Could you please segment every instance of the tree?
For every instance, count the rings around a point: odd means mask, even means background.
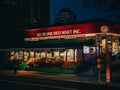
[[[106,19],[114,18],[115,19],[120,19],[120,0],[82,0],[82,6],[85,8],[101,8],[106,14]]]

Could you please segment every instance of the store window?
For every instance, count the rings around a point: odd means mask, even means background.
[[[23,59],[23,55],[24,55],[23,51],[19,51],[19,59]]]
[[[14,54],[14,59],[17,59],[15,60],[19,59],[19,53],[16,51]]]
[[[30,59],[33,58],[34,58],[34,51],[30,51]]]
[[[58,58],[59,56],[59,51],[54,51],[54,58]]]
[[[46,52],[41,52],[41,58],[45,58],[46,56]]]
[[[47,58],[52,58],[52,52],[48,51],[50,52],[47,52]]]
[[[24,54],[24,60],[27,61],[28,61],[29,57],[29,52],[25,51]]]
[[[64,52],[66,51],[60,51],[60,58],[64,60],[65,60],[66,53]]]
[[[11,51],[10,54],[10,60],[14,60],[14,51]]]
[[[67,60],[74,60],[74,50],[72,49],[67,49]]]
[[[37,60],[41,58],[40,52],[35,52],[35,59]]]

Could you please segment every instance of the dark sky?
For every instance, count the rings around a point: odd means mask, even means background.
[[[83,2],[82,1],[84,0],[51,0],[50,11],[51,12],[50,15],[50,23],[52,24],[54,23],[55,15],[59,13],[59,11],[63,8],[71,8],[71,9],[75,14],[76,12],[77,18],[77,20],[80,21],[92,20],[98,18],[103,18],[101,19],[107,18],[105,17],[109,14],[113,14],[112,15],[109,19],[111,20],[120,21],[120,19],[116,19],[115,17],[117,12],[118,14],[118,11],[116,11],[115,10],[111,13],[107,13],[102,9],[104,8],[98,7],[100,8],[95,8],[91,7],[85,8],[82,6]],[[91,4],[92,6],[92,2],[90,2],[95,0],[85,0],[83,1],[88,1],[90,5]],[[113,0],[107,0],[110,2]],[[120,14],[120,9],[119,11]],[[108,7],[110,7],[109,5]]]
[[[1,44],[0,42],[0,47],[6,47],[13,43],[16,44],[14,43],[21,42],[22,40],[22,35],[20,30],[19,32],[19,20],[18,22],[19,18],[19,13],[20,11],[17,5],[16,6],[6,3],[5,0],[1,0],[0,3],[0,38]]]

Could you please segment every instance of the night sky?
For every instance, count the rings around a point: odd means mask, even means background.
[[[96,7],[98,8],[92,7],[94,5],[91,3],[98,0],[51,0],[50,11],[51,11],[50,16],[50,24],[53,24],[54,23],[55,15],[59,13],[59,11],[63,8],[71,8],[71,9],[77,16],[77,21],[86,21],[96,19],[106,19],[109,15],[109,20],[120,21],[120,17],[119,20],[117,17],[116,19],[116,14],[118,14],[118,11],[120,16],[120,8],[119,6],[119,10],[113,10],[115,11],[111,10],[110,13],[108,10],[108,12],[102,9],[104,8],[100,7]],[[83,1],[87,1],[90,6],[87,7],[83,7]],[[106,4],[106,9],[109,9],[113,6]],[[108,0],[109,2],[114,1],[118,1],[116,0]],[[116,5],[118,5],[117,3],[119,2],[115,2]],[[103,1],[107,1],[105,0],[100,0]],[[87,6],[87,3],[86,4]]]
[[[0,0],[0,32],[1,30],[0,35],[0,39],[1,43],[0,44],[0,48],[5,47],[7,47],[11,45],[11,44],[15,44],[14,45],[18,42],[21,42],[23,37],[23,33],[22,35],[23,32],[18,28],[20,28],[19,17],[21,10],[20,12],[20,7],[19,9],[17,4],[13,5],[5,1],[8,1],[6,0]]]

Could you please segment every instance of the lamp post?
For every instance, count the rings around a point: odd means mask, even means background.
[[[101,30],[103,34],[103,36],[105,40],[105,51],[106,65],[106,82],[110,82],[111,80],[111,75],[110,72],[111,74],[110,67],[110,53],[107,46],[107,37],[106,33],[108,33],[109,29],[110,28],[106,25],[102,25],[101,28]]]

